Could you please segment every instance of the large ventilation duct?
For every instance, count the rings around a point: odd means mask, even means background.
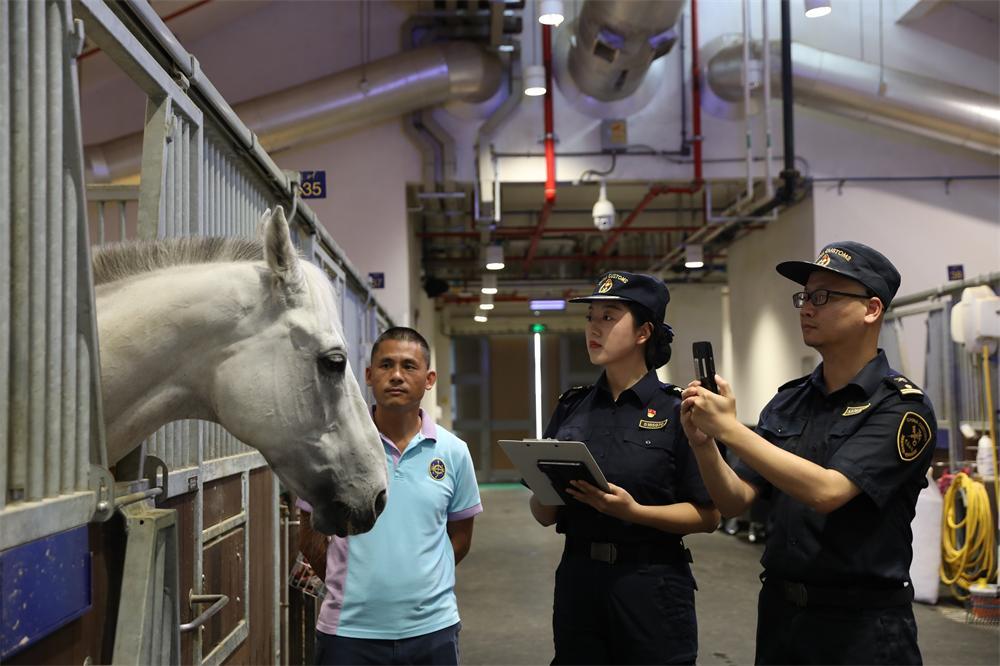
[[[277,152],[305,142],[342,134],[423,108],[457,99],[477,103],[490,98],[498,91],[503,75],[498,59],[472,43],[448,42],[399,53],[392,56],[234,106],[235,112],[257,136],[261,144],[270,152]],[[137,133],[98,145],[88,146],[86,152],[88,171],[97,180],[119,179],[140,173],[142,134]]]
[[[673,28],[676,23],[684,4],[683,0],[586,0],[575,24],[575,39],[570,48],[568,58],[568,70],[578,88],[587,95],[602,101],[622,100],[635,92],[652,62],[669,52],[678,37]]]
[[[889,69],[799,44],[794,42],[792,50],[795,103],[897,128],[991,154],[1000,154],[1000,103],[995,95],[898,70]],[[738,35],[723,35],[703,47],[702,101],[706,111],[716,116],[731,119],[743,118],[742,76],[742,38]],[[780,43],[772,41],[772,82],[780,80]],[[756,113],[760,104],[760,81],[751,81],[753,96],[750,112]],[[751,57],[758,64],[763,53],[758,40],[751,45]]]

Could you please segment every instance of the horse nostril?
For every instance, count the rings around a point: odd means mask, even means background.
[[[374,508],[376,516],[382,513],[387,501],[387,494],[385,490],[381,490],[378,494],[375,499],[374,504]]]

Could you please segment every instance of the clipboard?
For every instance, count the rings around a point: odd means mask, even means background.
[[[564,501],[553,487],[549,477],[538,468],[538,461],[575,461],[583,463],[596,482],[598,487],[605,491],[609,491],[607,480],[585,444],[578,441],[561,441],[549,439],[527,439],[523,440],[499,440],[499,445],[514,464],[529,487],[543,505],[556,506],[566,505]]]

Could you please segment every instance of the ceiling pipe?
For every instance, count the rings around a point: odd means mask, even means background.
[[[546,91],[544,98],[544,144],[546,168],[546,178],[544,192],[544,201],[539,218],[524,261],[523,270],[527,273],[535,259],[539,242],[554,207],[556,199],[556,185],[553,98],[554,92],[552,82],[552,46],[551,37],[552,25],[542,25],[543,62],[545,71]]]
[[[789,0],[781,0],[780,79],[782,102],[783,153],[784,167],[781,173],[782,185],[770,200],[757,207],[750,213],[748,217],[760,217],[783,205],[794,202],[801,191],[801,177],[795,166],[794,97],[791,21]],[[720,238],[731,238],[742,230],[748,231],[763,228],[765,225],[752,225],[740,218],[732,222],[718,225],[707,225],[687,238],[687,242],[696,242],[706,245]],[[684,248],[676,248],[648,269],[654,272],[673,266],[682,259]],[[705,218],[711,213],[705,205]],[[692,0],[692,12],[697,1]]]
[[[669,226],[635,227],[623,230],[622,234],[645,234],[671,232],[692,232],[702,229],[702,225],[694,226]],[[566,234],[579,235],[590,235],[605,234],[592,226],[590,227],[555,227],[543,229],[542,236],[558,236]],[[478,238],[481,233],[472,231],[429,231],[427,232],[418,232],[416,237],[425,238]],[[502,239],[525,239],[530,238],[536,233],[534,228],[517,229],[513,228],[505,228],[493,231],[495,236]]]
[[[796,102],[809,107],[884,125],[994,155],[1000,154],[1000,105],[994,95],[904,71],[886,68],[798,43],[790,44]],[[707,111],[733,119],[743,115],[744,104],[738,102],[740,37],[724,36],[719,40],[729,40],[711,55],[705,67],[707,74],[703,91],[710,100]],[[758,40],[750,45],[756,59],[763,57],[762,43]],[[782,71],[772,65],[770,75],[777,81]],[[750,108],[753,113],[760,102],[756,92]],[[780,48],[778,43],[770,42],[772,51]]]
[[[330,138],[410,112],[456,99],[478,102],[488,99],[497,92],[502,78],[499,60],[476,45],[465,42],[445,42],[400,53],[233,106],[235,113],[257,136],[257,142],[272,154],[308,141]],[[138,133],[86,148],[88,172],[96,180],[116,179],[138,174],[141,160],[142,133]]]

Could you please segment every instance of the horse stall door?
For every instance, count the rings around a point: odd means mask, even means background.
[[[182,634],[182,663],[207,664],[254,664],[273,663],[275,652],[275,545],[274,476],[268,468],[263,467],[228,476],[206,483],[201,492],[202,528],[197,538],[181,546],[192,551],[192,558],[180,557],[191,565],[182,564],[181,589],[203,595],[206,604],[187,607],[182,602],[181,621],[190,623],[222,594],[229,602],[201,626]],[[186,586],[185,581],[193,581],[199,576],[202,584]]]

